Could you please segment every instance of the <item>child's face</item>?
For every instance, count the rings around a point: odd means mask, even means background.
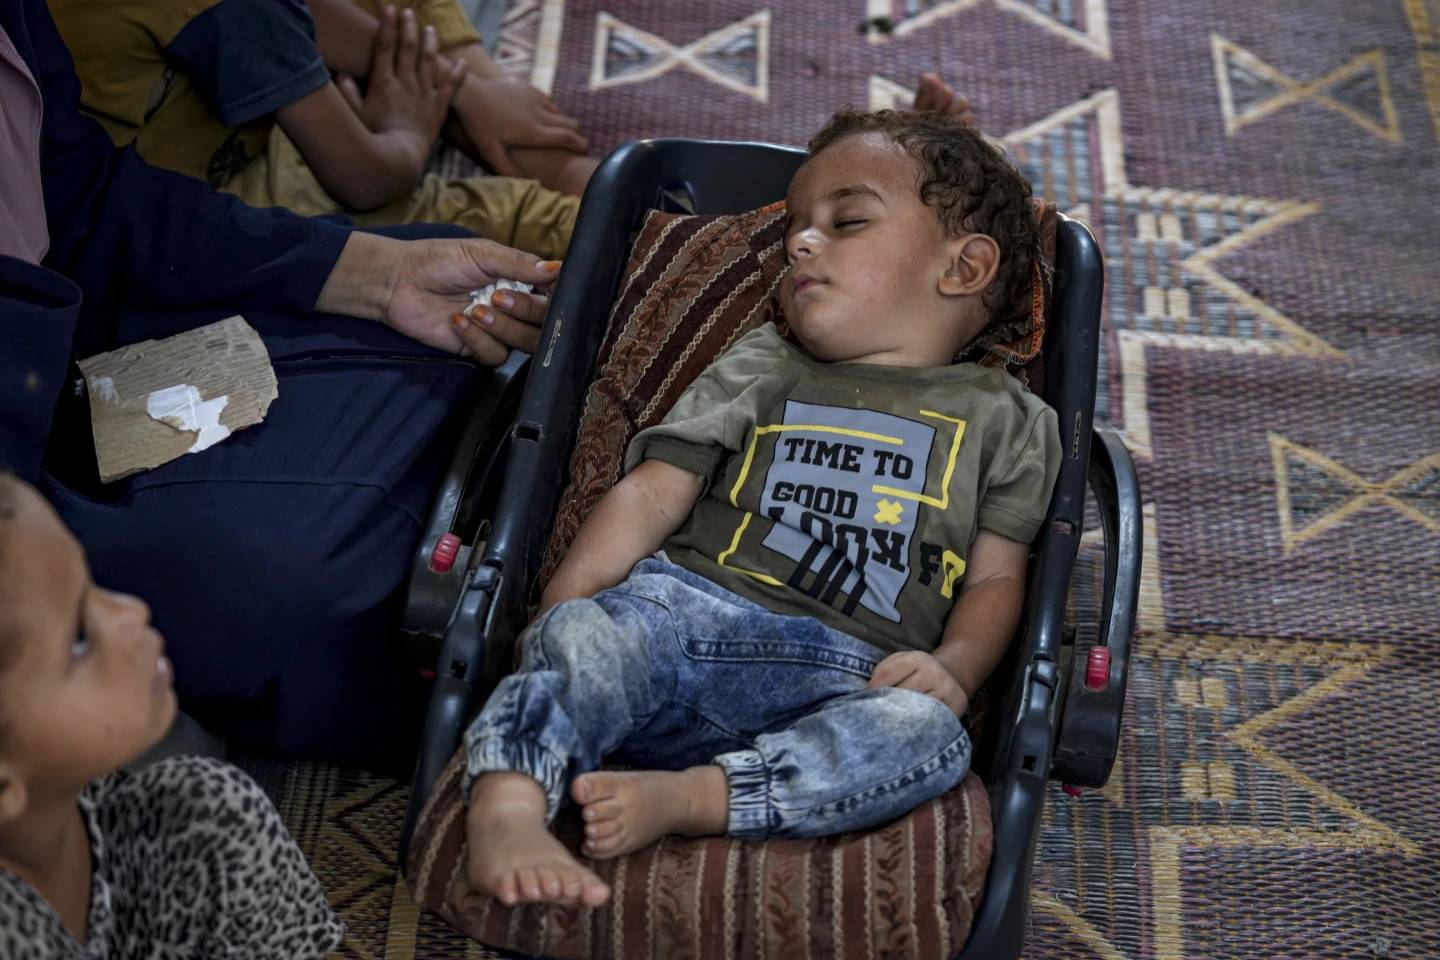
[[[780,286],[781,307],[792,330],[814,357],[829,362],[865,362],[916,365],[945,364],[972,334],[965,335],[967,304],[947,294],[944,281],[957,242],[947,237],[937,216],[919,197],[920,164],[886,135],[874,132],[849,137],[824,149],[801,167],[788,189],[786,247],[790,267]]]
[[[166,734],[177,709],[161,635],[149,624],[149,608],[138,598],[101,589],[92,582],[82,549],[40,495],[16,482],[14,517],[0,520],[0,536],[8,540],[0,550],[2,628],[15,647],[0,678],[0,763],[11,776],[21,777],[30,793],[76,789],[136,758]]]

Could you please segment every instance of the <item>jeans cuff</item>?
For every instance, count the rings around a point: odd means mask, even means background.
[[[768,772],[763,758],[758,751],[744,750],[719,755],[713,760],[725,773],[728,782],[729,798],[727,835],[739,838],[759,839],[769,835],[771,809]]]
[[[482,734],[474,737],[466,736],[466,768],[462,783],[462,795],[468,808],[471,789],[479,775],[494,772],[515,772],[530,776],[540,784],[546,797],[546,823],[553,821],[565,796],[567,764],[550,751],[533,741],[512,739],[496,734]]]

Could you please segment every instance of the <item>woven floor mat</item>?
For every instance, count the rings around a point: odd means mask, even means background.
[[[937,68],[975,103],[983,127],[1010,150],[1038,190],[1090,225],[1105,251],[1108,283],[1099,413],[1123,431],[1141,469],[1146,508],[1144,592],[1121,758],[1109,787],[1073,800],[1053,790],[1038,853],[1027,957],[1108,960],[1440,956],[1440,735],[1440,280],[1436,200],[1440,190],[1440,0],[839,0],[626,2],[515,0],[500,49],[505,68],[538,84],[580,119],[598,152],[628,138],[664,134],[802,142],[835,107],[904,104],[920,71]],[[409,906],[392,859],[405,793],[393,783],[321,767],[274,768],[265,777],[352,930],[346,957],[482,956]],[[1075,587],[1081,629],[1096,592],[1093,542]]]

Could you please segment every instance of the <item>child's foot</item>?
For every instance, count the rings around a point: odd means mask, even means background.
[[[918,111],[933,111],[957,117],[968,126],[972,127],[976,126],[976,117],[967,98],[959,95],[935,73],[928,72],[921,75],[912,107]]]
[[[493,896],[509,907],[519,903],[543,902],[598,907],[610,897],[609,887],[589,870],[582,866],[545,827],[546,802],[542,789],[532,777],[515,773],[493,773],[482,775],[473,786],[466,824],[468,845],[467,878],[473,889]]]
[[[643,847],[670,833],[694,836],[723,834],[728,823],[728,783],[722,769],[714,765],[695,767],[679,772],[644,771],[634,772],[593,772],[576,777],[571,790],[573,799],[583,806],[586,839],[583,848],[586,855],[602,860],[622,856]]]

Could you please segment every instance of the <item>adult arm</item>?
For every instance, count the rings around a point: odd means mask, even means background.
[[[40,85],[44,104],[41,156],[42,173],[51,246],[45,264],[77,282],[89,303],[179,306],[223,301],[239,308],[309,313],[352,228],[332,221],[302,218],[279,209],[254,209],[193,179],[149,166],[130,147],[116,150],[99,124],[79,113],[80,84],[69,55],[42,0],[19,0],[18,30],[7,30]]]

